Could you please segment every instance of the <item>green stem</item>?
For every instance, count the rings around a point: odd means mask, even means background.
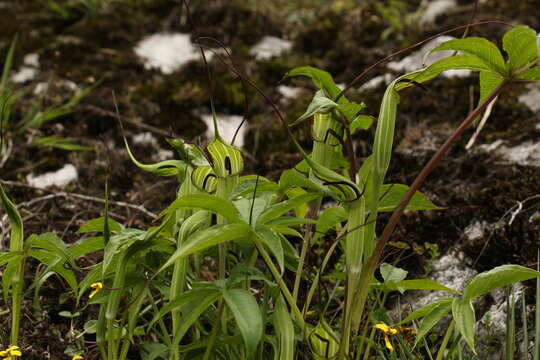
[[[21,312],[21,304],[23,296],[24,280],[24,275],[25,255],[20,260],[16,274],[16,280],[12,281],[14,282],[12,290],[12,318],[11,335],[10,339],[11,341],[11,345],[17,345],[19,333]]]
[[[455,325],[455,321],[453,320],[452,319],[451,323],[448,328],[438,351],[436,360],[443,360],[444,358],[444,353],[454,329]]]
[[[280,273],[262,244],[255,234],[253,240],[258,250],[273,276],[275,280],[280,288],[281,292],[288,303],[292,312],[297,321],[298,326],[301,328],[304,335],[307,335],[307,331],[305,322],[303,317],[292,295],[286,285]]]
[[[209,357],[211,353],[217,337],[218,332],[220,328],[220,320],[222,316],[224,309],[224,301],[220,300],[218,308],[218,312],[215,321],[213,325],[212,332],[204,354],[203,360],[209,360]]]

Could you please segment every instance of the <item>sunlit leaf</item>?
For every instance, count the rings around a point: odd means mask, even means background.
[[[453,319],[456,323],[456,327],[463,337],[465,341],[471,350],[475,353],[475,331],[476,323],[475,312],[471,300],[457,298],[453,300],[452,307],[452,311]]]

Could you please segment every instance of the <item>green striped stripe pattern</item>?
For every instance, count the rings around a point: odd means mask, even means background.
[[[192,182],[198,189],[207,193],[213,193],[216,191],[217,181],[217,177],[213,169],[210,165],[205,166],[199,166],[192,172],[191,177]]]
[[[217,139],[207,146],[207,151],[210,157],[210,161],[216,175],[221,178],[233,175],[237,175],[243,171],[244,164],[242,155],[238,149],[224,143],[218,139]]]

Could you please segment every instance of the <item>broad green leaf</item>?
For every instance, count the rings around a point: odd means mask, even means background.
[[[387,263],[382,263],[380,266],[380,271],[382,276],[385,283],[388,282],[399,282],[405,279],[408,273],[407,271]]]
[[[193,214],[183,221],[180,227],[177,238],[180,239],[180,243],[182,243],[190,236],[197,231],[204,228],[208,228],[210,225],[210,213],[203,210],[199,210]]]
[[[307,218],[300,218],[287,216],[283,216],[275,219],[267,223],[267,225],[272,226],[276,225],[283,226],[288,226],[286,227],[295,226],[309,224],[316,224],[317,222],[316,220]]]
[[[104,217],[100,217],[88,221],[79,228],[78,233],[97,232],[103,232],[104,226],[104,221],[105,223]],[[109,217],[108,219],[108,223],[110,231],[116,233],[120,233],[124,228],[124,226],[113,219]]]
[[[233,192],[230,198],[246,197],[255,193],[255,187],[256,189],[256,193],[258,194],[267,192],[274,193],[278,190],[278,184],[265,178],[265,177],[253,175],[247,175],[239,178],[238,183]]]
[[[443,72],[453,70],[467,70],[494,73],[492,69],[476,56],[472,55],[455,55],[457,56],[452,56],[442,59],[422,70],[411,73],[401,77],[402,80],[395,85],[395,90],[400,91],[409,87],[414,86],[414,82],[421,83],[431,80]]]
[[[232,287],[237,284],[249,280],[255,280],[262,281],[266,282],[269,286],[274,286],[274,283],[268,279],[264,273],[255,267],[243,263],[239,263],[232,269],[230,273],[228,278],[226,279],[226,283],[228,288]]]
[[[169,351],[169,347],[166,344],[147,341],[141,344],[142,350],[141,355],[143,360],[149,360],[162,359],[166,358]]]
[[[506,67],[502,55],[496,45],[486,39],[477,37],[467,37],[469,38],[449,40],[443,43],[432,50],[432,52],[444,50],[451,50],[460,51],[466,54],[473,55],[480,59],[494,71],[502,74],[506,74]]]
[[[527,26],[517,26],[505,33],[503,40],[503,48],[508,55],[508,69],[510,73],[522,68],[536,59],[537,55],[536,32]]]
[[[326,93],[331,99],[335,99],[341,91],[337,86],[334,81],[331,75],[327,72],[313,67],[307,66],[301,66],[303,67],[298,67],[288,72],[286,76],[288,77],[299,76],[304,76],[308,77],[313,81],[314,85],[320,89],[323,89]],[[343,103],[349,102],[343,95],[338,102]]]
[[[270,228],[266,226],[262,225],[255,229],[256,234],[266,245],[271,251],[277,260],[279,266],[282,272],[284,271],[284,253],[282,245],[281,237],[277,234]]]
[[[295,352],[295,337],[294,326],[292,321],[292,317],[288,310],[282,295],[280,295],[277,299],[272,319],[277,338],[279,353],[279,355],[275,357],[275,360],[294,360]]]
[[[455,298],[447,297],[443,297],[413,312],[400,322],[397,324],[403,324],[408,323],[419,318],[423,318],[440,307],[448,306],[451,308],[452,303]]]
[[[480,72],[480,91],[479,104],[481,104],[499,85],[503,82],[503,78],[497,74],[490,72]]]
[[[8,263],[20,256],[22,255],[22,252],[16,251],[12,252],[4,252],[0,253],[0,266],[5,265],[3,264]]]
[[[309,210],[309,203],[307,202],[305,203],[301,203],[297,206],[294,207],[294,213],[296,217],[300,218],[304,218]],[[289,199],[292,199],[305,194],[307,193],[307,191],[301,188],[297,187],[295,188],[287,189],[285,193]],[[288,215],[284,213],[285,217],[286,216]]]
[[[378,212],[386,212],[393,211],[400,203],[409,188],[407,185],[399,184],[386,184],[381,187],[380,192],[381,196],[378,207]],[[418,191],[416,191],[406,208],[406,210],[432,210],[441,209],[432,203],[425,195]]]
[[[215,213],[222,216],[230,222],[241,222],[238,211],[234,205],[229,201],[219,197],[207,194],[191,194],[180,197],[176,200],[165,210],[160,215],[169,214],[178,209],[200,209]]]
[[[260,309],[252,294],[248,291],[243,289],[232,289],[222,291],[222,296],[235,319],[238,327],[243,337],[246,348],[247,358],[253,355],[261,339],[263,332],[263,322]]]
[[[33,237],[35,239],[31,244],[32,249],[33,247],[45,249],[56,255],[60,256],[63,260],[68,262],[74,268],[78,268],[74,261],[74,260],[69,249],[63,241],[57,236],[53,233],[49,232]],[[27,241],[31,239],[29,238]]]
[[[30,249],[28,252],[29,256],[33,257],[42,263],[47,265],[47,269],[43,271],[42,276],[47,276],[48,272],[52,271],[62,277],[68,284],[76,296],[78,296],[78,284],[74,272],[64,267],[63,265],[65,261],[62,257],[47,250],[37,249]],[[38,278],[37,283],[41,282]]]
[[[464,292],[464,299],[472,299],[490,292],[494,290],[510,284],[535,278],[540,276],[540,272],[517,265],[502,265],[488,271],[476,275],[466,286]]]
[[[424,308],[422,308],[427,310],[419,326],[417,333],[415,344],[418,344],[421,339],[428,334],[431,329],[444,317],[452,310],[453,298],[442,298]]]
[[[181,309],[185,304],[189,304],[200,303],[204,299],[210,297],[214,297],[220,294],[219,290],[215,287],[211,288],[195,288],[191,290],[185,292],[179,295],[172,301],[171,301],[161,308],[157,314],[155,314],[152,320],[149,325],[149,329],[159,320],[165,317],[168,313],[177,309]]]
[[[316,232],[313,238],[317,238],[321,236],[329,230],[335,227],[339,224],[347,219],[348,215],[346,210],[342,207],[331,207],[324,210],[319,217],[316,227]]]
[[[518,79],[532,81],[540,81],[540,66],[535,66],[526,71],[522,73],[518,76]]]
[[[111,237],[110,241],[106,245],[104,249],[104,255],[102,263],[102,277],[104,278],[109,268],[117,254],[117,252],[123,252],[118,249],[124,249],[129,247],[133,242],[142,240],[145,236],[145,232],[137,229],[126,229],[121,233]]]
[[[269,207],[264,211],[260,215],[257,222],[261,224],[265,224],[274,219],[279,217],[300,205],[309,203],[311,201],[321,196],[316,193],[308,193],[303,195],[297,196],[293,198],[273,205]]]
[[[456,327],[463,337],[465,341],[471,350],[476,354],[475,347],[475,331],[476,323],[475,312],[471,300],[457,298],[453,300],[452,307],[452,311],[453,319],[456,323]]]
[[[210,247],[229,241],[238,241],[247,239],[252,230],[250,226],[246,224],[227,224],[225,225],[216,225],[204,230],[197,232],[190,236],[184,244],[182,244],[160,269],[156,272],[155,276],[174,263],[178,260],[194,253],[200,252]]]
[[[334,101],[325,96],[321,89],[316,93],[312,101],[309,105],[305,113],[298,118],[292,123],[288,126],[294,126],[310,117],[314,116],[315,114],[328,112],[329,110],[338,106]]]
[[[460,292],[445,286],[435,281],[427,279],[416,279],[414,280],[403,280],[395,283],[396,286],[405,290],[433,290],[444,291],[459,295],[461,295]]]
[[[303,173],[301,173],[295,169],[291,169],[283,172],[281,175],[279,183],[279,188],[281,192],[285,192],[288,189],[296,187],[300,187],[327,195],[333,194],[330,190],[323,186],[320,182],[316,182],[311,179],[307,178]]]
[[[336,109],[342,114],[346,117],[350,125],[362,115],[359,114],[361,110],[362,110],[367,106],[363,103],[357,104],[359,103],[350,102],[352,103],[345,103],[339,104],[339,105]]]
[[[374,119],[374,117],[373,116],[365,115],[358,115],[355,119],[350,122],[349,127],[349,128],[351,135],[355,134],[357,130],[362,129],[362,130],[366,130],[370,128],[373,123]]]
[[[39,137],[34,140],[34,144],[40,146],[48,146],[50,147],[68,151],[86,151],[93,150],[93,148],[89,146],[85,146],[77,144],[76,141],[78,139],[67,137],[68,138],[50,137]]]
[[[248,224],[253,225],[257,223],[260,215],[271,203],[274,199],[274,196],[272,194],[264,193],[260,194],[253,199],[252,197],[242,198],[234,201],[234,205],[239,211],[241,220]]]
[[[96,237],[91,237],[83,239],[75,243],[70,246],[70,251],[72,255],[75,259],[81,256],[103,249],[105,245],[104,240],[102,236]]]

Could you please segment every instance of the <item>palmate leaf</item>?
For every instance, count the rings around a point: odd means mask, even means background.
[[[536,59],[538,55],[537,54],[536,32],[527,26],[517,26],[505,33],[503,40],[503,48],[508,55],[508,71],[511,72],[522,68]]]
[[[234,317],[237,325],[243,337],[248,358],[253,355],[262,337],[263,331],[263,322],[260,309],[255,299],[251,293],[244,289],[223,289],[222,294],[223,298]]]
[[[460,51],[466,54],[472,55],[483,61],[492,71],[502,74],[506,74],[506,66],[502,55],[496,45],[486,39],[477,37],[469,37],[467,38],[450,40],[441,44],[432,50],[431,52],[446,50],[451,50]]]

